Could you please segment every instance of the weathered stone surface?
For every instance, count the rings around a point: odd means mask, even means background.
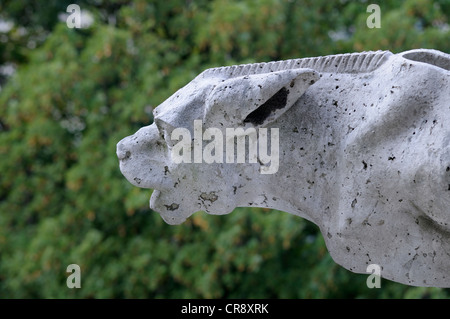
[[[276,208],[310,220],[319,226],[331,255],[336,262],[353,272],[366,273],[368,264],[380,264],[382,277],[409,285],[450,287],[450,55],[438,51],[421,49],[395,54],[388,52],[369,52],[210,69],[205,71],[155,109],[155,123],[118,142],[117,149],[121,171],[130,182],[139,187],[155,189],[150,201],[151,208],[158,212],[167,223],[180,224],[196,211],[202,210],[212,214],[227,214],[240,205]],[[270,165],[259,159],[252,163],[249,155],[244,163],[208,163],[194,160],[209,141],[199,141],[207,128],[214,128],[215,138],[221,132],[226,136],[226,128],[279,128],[279,168],[270,174],[261,173],[260,166]],[[174,163],[172,150],[178,142],[171,133],[177,128],[186,128],[194,139],[192,145],[193,162]],[[202,133],[195,129],[193,120],[202,120]],[[275,149],[275,140],[267,139],[269,148]],[[258,158],[263,154],[260,144]]]

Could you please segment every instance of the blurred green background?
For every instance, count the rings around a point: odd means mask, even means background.
[[[148,205],[151,190],[140,189],[129,184],[121,174],[115,152],[116,142],[153,121],[151,110],[206,68],[227,65],[379,49],[395,52],[424,47],[450,52],[450,0],[379,1],[381,12],[381,28],[369,29],[366,24],[368,1],[290,0],[200,1],[188,0],[152,1],[132,0],[42,1],[0,0],[0,298],[448,298],[450,293],[447,289],[410,287],[381,279],[381,289],[370,289],[365,285],[368,275],[354,274],[333,263],[316,226],[298,217],[274,210],[241,208],[226,216],[211,216],[199,211],[181,226],[168,226]],[[93,23],[87,28],[69,29],[63,15],[71,2],[78,4],[84,14],[89,13]],[[66,267],[73,263],[81,266],[81,289],[68,289]]]

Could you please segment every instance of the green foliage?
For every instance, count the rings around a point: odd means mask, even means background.
[[[366,1],[341,1],[337,4],[326,0],[284,1],[279,0],[213,1],[81,1],[76,3],[96,17],[90,29],[70,29],[57,19],[57,12],[65,12],[66,1],[48,1],[45,7],[30,7],[27,1],[6,1],[1,4],[1,17],[16,23],[0,43],[1,63],[12,62],[19,66],[0,93],[0,297],[17,298],[370,298],[449,298],[448,290],[409,287],[382,280],[382,289],[367,289],[365,275],[354,274],[335,264],[327,252],[323,239],[316,226],[301,218],[273,210],[241,208],[226,216],[211,216],[199,211],[181,226],[170,226],[147,207],[151,191],[132,187],[120,173],[114,147],[119,140],[153,121],[151,110],[207,67],[329,54],[356,50],[387,49],[394,51],[426,47],[449,51],[448,1],[408,0],[382,2],[382,29],[367,29]],[[81,266],[81,289],[68,289],[66,267],[73,262]],[[27,42],[42,39],[34,50],[26,47]],[[14,39],[19,26],[31,31]]]

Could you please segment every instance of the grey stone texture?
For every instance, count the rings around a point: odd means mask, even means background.
[[[450,287],[450,55],[436,50],[418,49],[395,54],[385,51],[356,53],[208,69],[174,94],[154,110],[154,123],[119,141],[117,148],[121,172],[135,186],[154,189],[149,205],[169,224],[180,224],[195,212],[202,210],[211,214],[226,214],[241,206],[275,208],[310,220],[320,228],[330,254],[337,263],[353,272],[366,274],[368,264],[380,264],[382,278],[414,286]],[[176,143],[171,134],[175,128],[186,127],[194,137],[194,120],[202,120],[204,130],[212,126],[225,133],[227,128],[279,128],[279,169],[273,174],[260,174],[261,160],[254,163],[174,163],[170,151]]]

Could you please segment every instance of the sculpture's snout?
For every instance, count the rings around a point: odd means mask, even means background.
[[[134,134],[126,137],[117,143],[116,152],[118,159],[122,162],[132,158],[144,157],[148,159],[153,159],[156,155],[156,157],[160,156],[156,146],[157,142],[160,137],[157,130],[155,125],[149,125],[151,126],[144,127],[139,130]]]
[[[168,165],[166,145],[161,137],[155,124],[153,124],[140,129],[134,134],[124,138],[116,144],[116,153],[120,163],[120,169],[122,173],[127,179],[131,183],[136,186],[144,188],[162,189],[168,187],[168,185],[173,185],[170,177]]]
[[[129,138],[127,137],[119,141],[119,142],[116,147],[116,153],[119,160],[122,161],[127,159],[130,158],[131,154],[131,152],[127,149],[125,140]]]

